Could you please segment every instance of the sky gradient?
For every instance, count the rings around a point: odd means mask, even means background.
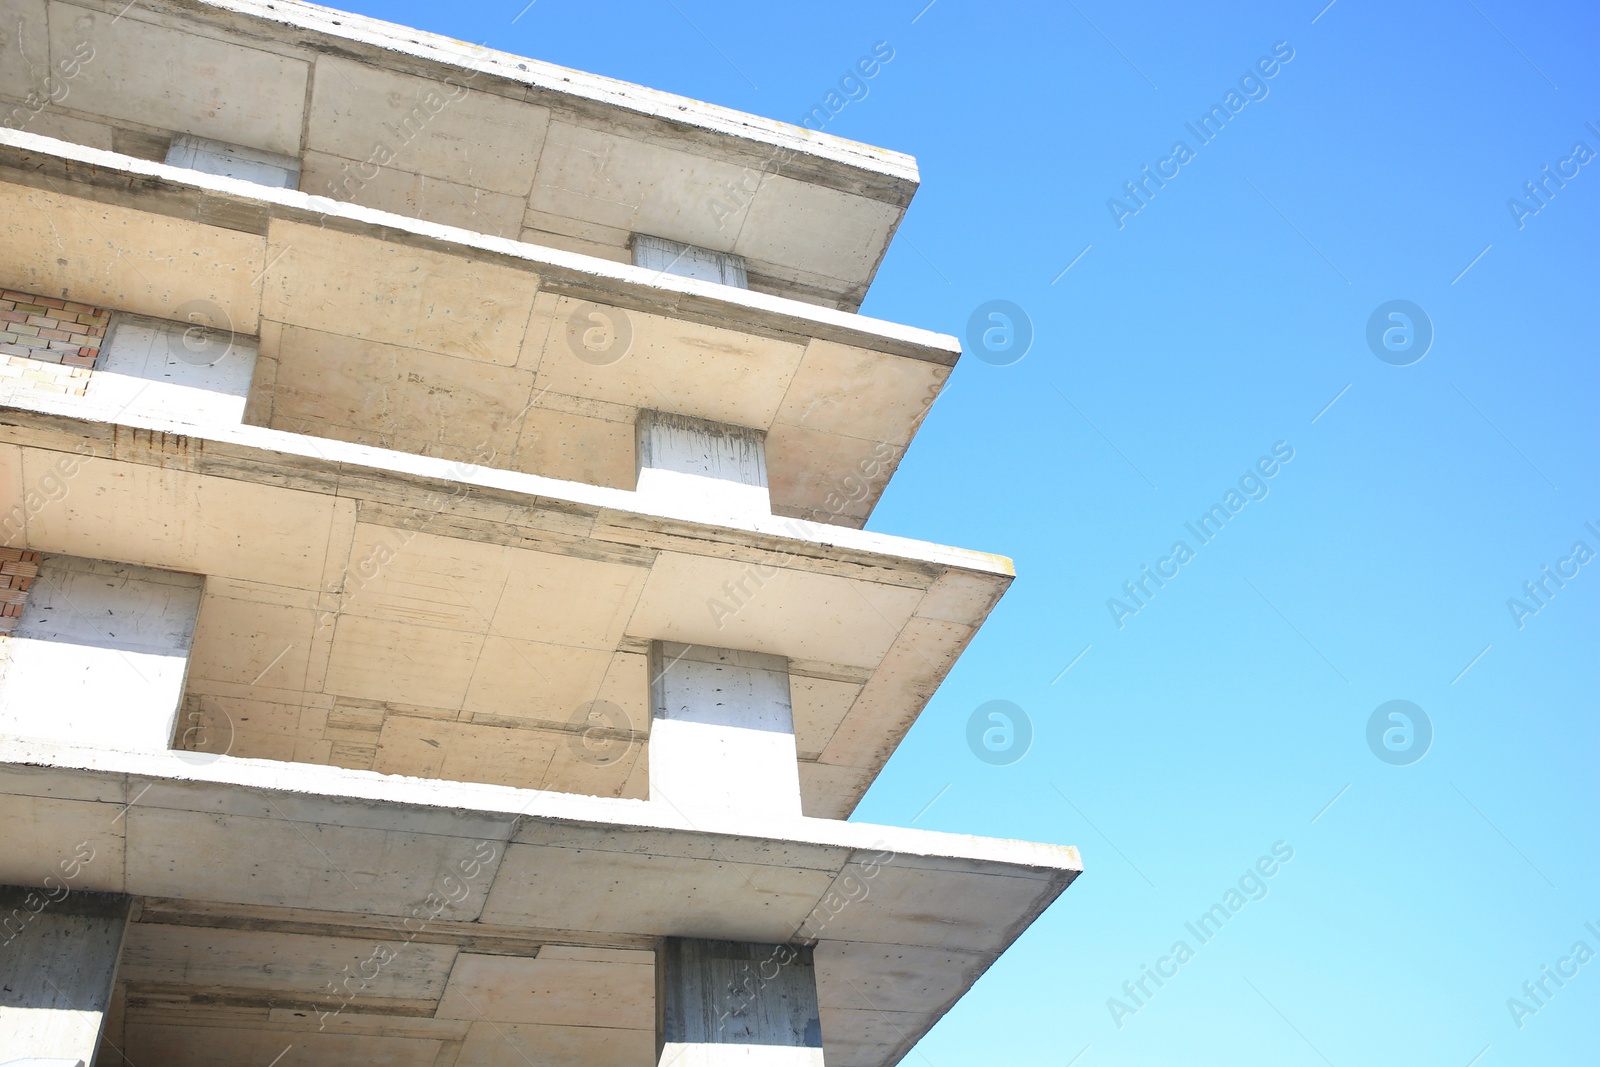
[[[862,312],[964,337],[976,337],[905,459],[870,528],[1013,556],[1019,577],[865,800],[857,819],[1079,845],[1086,872],[905,1061],[935,1067],[981,1064],[1555,1067],[1593,1063],[1600,1040],[1600,956],[1600,927],[1595,640],[1600,627],[1599,496],[1596,473],[1596,251],[1600,230],[1600,100],[1594,61],[1600,18],[1593,6],[1477,0],[1397,5],[1348,0],[1224,5],[996,2],[747,4],[706,0],[546,0],[464,4],[345,0],[359,12],[791,122],[827,108],[826,132],[914,154],[924,181]],[[1013,703],[1027,722],[991,720],[992,700]],[[845,81],[862,57],[879,59],[872,79]]]

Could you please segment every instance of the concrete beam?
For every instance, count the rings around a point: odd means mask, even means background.
[[[658,1003],[661,1009],[658,1067],[822,1067],[824,1059],[815,967],[809,947],[670,938],[664,942],[658,958]]]
[[[92,1064],[114,988],[117,964],[129,913],[129,897],[72,891],[58,879],[59,890],[0,887],[0,923],[5,941],[0,947],[0,1049],[11,1058],[33,1059],[62,1066]]]
[[[651,669],[653,714],[649,760],[650,798],[692,816],[704,812],[740,811],[795,818],[802,815],[800,787],[787,659],[780,656],[658,641],[652,645]]]

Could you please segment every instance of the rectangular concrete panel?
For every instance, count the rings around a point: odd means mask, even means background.
[[[361,1005],[391,1001],[438,1001],[456,956],[456,947],[406,939],[405,930],[386,931],[370,938],[326,937],[251,930],[217,929],[136,922],[130,926],[118,979],[144,986],[210,991],[285,991],[302,1004],[313,1004],[329,1011],[356,997]]]
[[[168,318],[185,302],[201,299],[223,309],[236,331],[255,333],[261,300],[257,285],[263,266],[264,240],[260,236],[112,204],[98,203],[48,190],[0,182],[0,214],[7,222],[0,230],[0,285],[32,294],[67,294],[75,302]],[[182,255],[166,251],[181,247]]]
[[[478,1020],[473,1023],[454,1067],[596,1067],[650,1067],[654,1060],[654,1036],[650,1030],[624,1030],[581,1026],[507,1023]]]
[[[13,54],[45,56],[48,49],[45,0],[0,0],[0,17],[11,40],[6,49]],[[30,92],[37,92],[41,98],[47,97],[44,75],[49,72],[38,69],[42,64],[31,65],[13,60],[0,64],[0,94],[18,101],[24,100]],[[15,116],[9,104],[0,114],[8,116],[3,125],[41,132],[34,121],[27,121],[31,113],[35,119],[38,114],[30,103],[18,104]]]
[[[538,366],[537,392],[548,388],[557,393],[640,409],[668,409],[694,417],[746,427],[765,428],[772,423],[804,350],[800,344],[768,335],[566,296],[540,303],[530,321],[520,366]]]
[[[421,78],[331,56],[318,58],[306,147],[351,158],[367,165],[352,169],[357,185],[340,187],[348,194],[337,198],[366,203],[361,185],[379,168],[454,180],[465,180],[487,191],[524,197],[528,194],[549,120],[548,110],[471,88],[475,75],[460,71],[446,81]]]
[[[443,1043],[439,1040],[338,1033],[287,1033],[283,1030],[234,1025],[204,1028],[185,1021],[170,1025],[129,1024],[126,1047],[128,1062],[139,1067],[216,1067],[220,1062],[269,1066],[277,1059],[277,1067],[388,1067],[435,1067]],[[227,1049],[228,1060],[218,1061],[218,1049]]]
[[[67,889],[4,887],[0,889],[0,922],[4,928],[0,950],[0,1051],[8,1060],[35,1057],[64,1066],[93,1063],[99,1036],[112,999],[119,953],[130,906],[127,897],[76,892]]]
[[[516,362],[539,280],[530,272],[363,236],[341,234],[312,225],[274,220],[269,230],[270,269],[265,272],[262,288],[263,315],[276,321],[355,338],[412,347],[470,361],[455,372],[465,381],[477,377],[470,364],[483,363],[509,366]]]
[[[135,8],[116,14],[58,2],[50,4],[50,55],[56,66],[77,56],[82,69],[69,85],[72,108],[175,132],[195,134],[277,153],[298,152],[310,64],[274,52],[149,23],[150,15]]]
[[[564,1024],[618,1030],[653,1031],[655,1024],[655,960],[652,952],[550,945],[541,947],[536,958],[462,953],[456,962],[437,1012],[437,1018],[517,1023]]]
[[[741,565],[724,560],[663,550],[657,559],[628,628],[632,635],[719,647],[739,647],[828,663],[875,668],[913,614],[923,594],[919,589],[786,568],[786,556],[779,549],[759,560]]]

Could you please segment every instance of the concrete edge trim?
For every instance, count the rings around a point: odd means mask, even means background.
[[[915,185],[919,177],[915,159],[910,155],[699,100],[478,45],[375,18],[296,0],[192,0],[183,6],[201,17],[208,9],[290,27],[328,40],[363,46],[384,53],[397,53],[456,71],[477,71],[534,89],[582,99],[671,124],[690,126],[734,140],[784,148],[838,165]]]
[[[967,863],[990,869],[975,873],[1069,883],[1084,870],[1077,847],[920,829],[812,818],[748,817],[739,812],[705,814],[692,822],[668,806],[646,801],[420,778],[330,766],[224,756],[200,766],[184,760],[178,752],[127,752],[86,745],[0,738],[0,772],[28,769],[40,774],[72,772],[98,778],[121,777],[124,792],[133,790],[138,778],[176,785],[232,787],[334,802],[372,802],[403,816],[405,808],[424,808],[504,822],[509,842],[522,819],[631,830],[678,832],[691,835],[851,851],[892,851],[899,858],[938,864]],[[20,796],[12,786],[0,785],[0,792]]]
[[[259,452],[262,464],[288,466],[281,457],[293,457],[296,468],[324,468],[335,477],[346,467],[360,467],[378,474],[402,474],[442,484],[457,485],[545,500],[558,507],[591,509],[597,518],[607,512],[684,524],[680,533],[703,538],[707,529],[743,536],[755,548],[771,551],[773,539],[858,553],[864,562],[882,564],[886,559],[965,571],[1010,581],[1016,572],[1009,557],[892,535],[780,516],[757,518],[745,525],[707,524],[688,516],[641,509],[636,492],[481,466],[462,473],[464,465],[455,461],[248,425],[234,427],[200,426],[128,414],[103,418],[80,398],[32,394],[9,398],[5,406],[7,416],[0,420],[0,442],[55,451],[50,445],[17,440],[12,427],[51,433],[69,433],[110,446],[114,429],[120,427]],[[86,425],[106,428],[97,438],[81,431]],[[69,428],[49,424],[58,420],[68,421]],[[159,465],[153,456],[145,457],[148,465]],[[123,462],[142,462],[125,456]],[[44,418],[30,421],[30,413]]]

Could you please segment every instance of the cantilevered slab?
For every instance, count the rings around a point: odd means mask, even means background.
[[[271,427],[474,462],[621,488],[634,488],[634,426],[643,408],[764,431],[773,511],[839,525],[862,526],[960,354],[956,339],[789,300],[417,220],[301,193],[216,177],[16,131],[0,130],[0,211],[12,222],[0,232],[0,285],[126,312],[182,321],[198,306],[240,335],[261,337],[245,418]]]
[[[1081,871],[1077,849],[825,820],[754,818],[739,812],[697,815],[694,825],[659,804],[390,777],[367,772],[224,757],[198,766],[177,753],[140,754],[0,740],[0,883],[31,880],[44,842],[88,843],[94,858],[83,864],[79,883],[148,899],[146,918],[168,929],[133,929],[125,1028],[180,1067],[205,1062],[206,1049],[158,1043],[163,1007],[189,1009],[186,1026],[211,1035],[210,1055],[294,1039],[314,1067],[337,1062],[338,1044],[311,1035],[356,1031],[377,1013],[394,1041],[471,1041],[461,1006],[471,1001],[498,1026],[599,1026],[616,1036],[606,1056],[552,1058],[556,1064],[653,1064],[626,1035],[644,1026],[607,992],[638,987],[640,956],[664,936],[814,945],[827,1061],[833,1067],[874,1067],[895,1063]],[[433,913],[366,997],[339,1008],[319,976],[396,939],[397,922]],[[495,967],[519,969],[527,982],[588,981],[597,996],[520,1002],[510,988],[491,996]],[[555,968],[480,958],[484,953],[543,958]],[[206,999],[220,981],[233,991]],[[317,1011],[335,1019],[319,1030]],[[874,1005],[894,1019],[886,1029]]]
[[[298,160],[305,191],[485,232],[626,261],[629,235],[641,232],[745,257],[752,287],[848,310],[858,307],[918,182],[911,158],[795,126],[294,0],[146,0],[132,7],[103,0],[7,0],[7,28],[35,69],[70,70],[70,92],[42,110],[25,107],[23,98],[37,87],[21,63],[0,77],[0,105],[22,107],[30,130],[161,159],[175,136],[194,135]],[[882,55],[865,57],[876,74]]]
[[[648,796],[649,646],[657,639],[786,657],[804,812],[840,819],[850,813],[1012,578],[1010,561],[994,556],[786,518],[756,517],[715,527],[653,509],[636,494],[246,426],[200,428],[115,412],[94,398],[33,394],[0,411],[0,469],[13,471],[0,512],[26,517],[23,548],[206,575],[188,674],[183,721],[201,723],[211,751],[436,777],[635,797]]]

